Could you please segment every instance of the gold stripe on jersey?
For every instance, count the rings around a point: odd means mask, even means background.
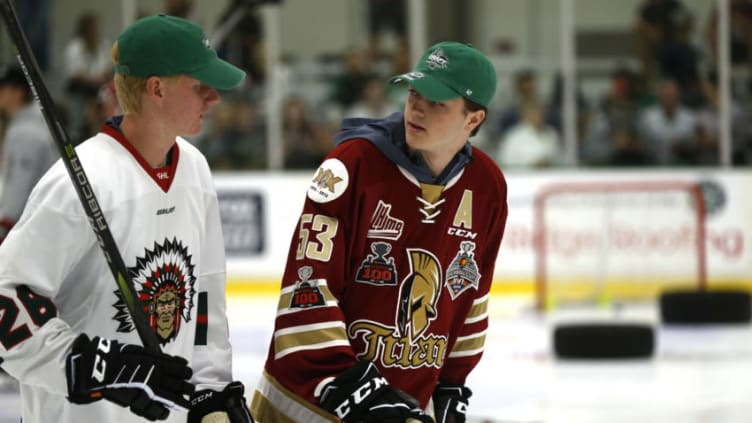
[[[323,349],[338,346],[350,346],[346,333],[345,323],[339,321],[336,321],[296,326],[278,330],[274,334],[275,359],[281,358],[287,355],[298,351],[305,350]]]
[[[282,289],[280,293],[278,304],[278,311],[288,309],[290,306],[294,292],[297,284],[293,284]],[[318,279],[314,281],[319,289],[324,298],[325,302],[327,306],[336,305],[336,299],[329,289],[325,279]],[[334,301],[334,305],[330,303]],[[299,311],[305,310],[303,308]]]
[[[338,423],[338,419],[304,400],[284,387],[274,378],[264,370],[258,384],[251,403],[251,412],[257,422],[268,423],[296,423],[300,422],[313,423]]]
[[[445,187],[442,185],[435,185],[422,183],[420,184],[421,190],[421,197],[426,201],[430,203],[436,203],[440,199],[442,194]]]
[[[488,312],[488,304],[489,294],[475,300],[469,311],[465,321],[465,324],[475,323],[484,319],[487,318]]]
[[[468,356],[482,353],[485,342],[486,332],[484,329],[483,331],[465,336],[458,337],[449,356],[450,358]]]

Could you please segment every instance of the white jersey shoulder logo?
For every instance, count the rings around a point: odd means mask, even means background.
[[[324,203],[332,201],[341,196],[347,189],[349,182],[349,177],[348,172],[344,164],[339,159],[326,159],[317,170],[313,179],[308,187],[307,194],[310,199],[318,203]]]

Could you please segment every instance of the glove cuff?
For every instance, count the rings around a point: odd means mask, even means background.
[[[191,408],[188,414],[188,423],[201,423],[203,418],[208,415],[215,412],[220,412],[227,413],[230,422],[235,423],[253,423],[253,420],[248,409],[244,395],[244,387],[242,383],[238,381],[234,381],[226,386],[223,391],[203,390],[195,392],[191,399]]]
[[[371,361],[360,361],[345,371],[322,389],[320,400],[322,407],[344,421],[358,421],[366,412],[369,406],[379,395],[383,391],[389,388],[387,381],[381,374],[376,366]]]
[[[472,396],[472,391],[464,385],[440,383],[435,389],[433,395],[434,408],[436,419],[436,423],[464,423],[466,420],[466,415],[470,397]]]

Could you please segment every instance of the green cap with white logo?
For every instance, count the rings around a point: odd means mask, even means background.
[[[121,75],[141,77],[158,76],[171,76],[183,74],[189,75],[205,84],[220,90],[225,90],[237,87],[245,77],[245,72],[220,58],[211,47],[201,28],[191,21],[177,17],[161,14],[142,18],[131,25],[118,37],[118,62],[115,66],[115,71]]]
[[[433,101],[446,101],[462,97],[484,106],[488,108],[495,93],[497,82],[496,70],[487,57],[470,45],[456,42],[446,41],[431,46],[417,64],[413,71],[392,77],[389,83],[409,83],[423,96]]]

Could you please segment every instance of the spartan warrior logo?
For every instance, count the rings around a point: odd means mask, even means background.
[[[140,300],[149,319],[150,325],[163,345],[175,338],[180,330],[181,321],[190,322],[190,315],[193,304],[195,278],[194,273],[194,266],[191,262],[191,256],[181,242],[174,238],[171,242],[166,238],[162,246],[155,242],[153,250],[145,249],[145,256],[137,258],[137,264],[129,270]],[[136,328],[120,292],[115,290],[118,300],[114,305],[117,311],[114,318],[119,322],[118,332],[131,332]]]
[[[439,48],[428,56],[426,60],[427,65],[430,69],[434,70],[438,68],[442,69],[446,69],[448,62],[448,58],[445,56],[442,48]]]
[[[479,283],[480,274],[477,264],[474,259],[474,255],[473,251],[476,246],[474,242],[470,241],[463,241],[460,246],[460,250],[453,260],[446,273],[446,279],[445,283],[449,290],[452,301],[465,291],[472,287],[477,290]]]
[[[313,282],[309,282],[310,277],[312,276],[313,270],[311,266],[305,266],[298,269],[298,275],[300,280],[296,282],[296,287],[291,298],[290,308],[307,308],[317,306],[325,305],[324,297],[315,281]]]
[[[374,255],[368,255],[361,265],[357,272],[356,281],[381,286],[393,286],[397,285],[397,275],[394,263],[394,257],[384,258],[392,249],[391,245],[385,242],[375,242],[371,244],[371,249]]]
[[[430,322],[437,317],[436,305],[439,297],[442,277],[439,262],[435,256],[427,251],[419,249],[408,249],[409,260],[411,271],[410,275],[404,280],[401,288],[397,319],[397,328],[400,335],[409,339],[411,344],[426,330]]]

